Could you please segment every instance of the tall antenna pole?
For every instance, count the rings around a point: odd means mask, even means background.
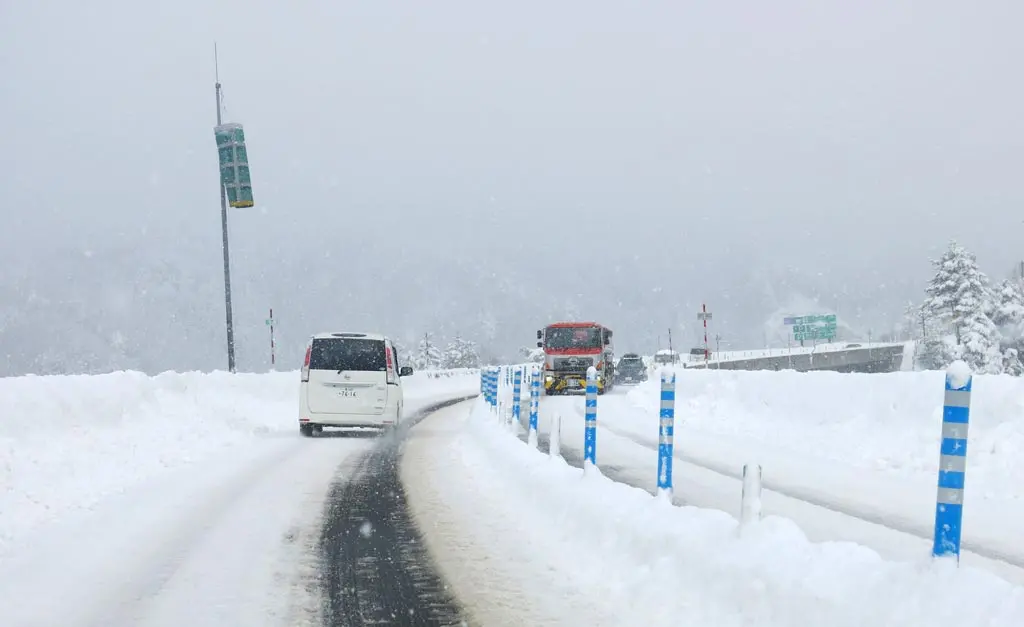
[[[235,347],[234,343],[230,269],[227,207],[226,192],[223,180],[219,180],[222,232],[223,263],[225,290],[226,328],[229,372],[234,373],[236,369],[235,362]],[[218,127],[222,124],[221,109],[221,84],[219,80],[219,67],[216,42],[215,46],[215,83],[216,105],[216,119]]]

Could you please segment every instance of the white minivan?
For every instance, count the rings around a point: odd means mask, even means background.
[[[384,429],[397,426],[401,422],[404,402],[401,378],[412,374],[412,367],[400,366],[393,342],[383,335],[347,332],[314,334],[307,346],[301,373],[300,391],[299,426],[301,434],[307,436],[322,432],[323,427]]]

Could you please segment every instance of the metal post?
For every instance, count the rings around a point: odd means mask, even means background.
[[[948,367],[945,382],[944,403],[939,466],[937,498],[933,544],[933,556],[938,557],[954,554],[959,562],[963,510],[969,414],[972,384],[972,376],[969,368],[965,362],[958,360]]]
[[[671,502],[673,486],[672,479],[672,466],[674,451],[674,414],[676,374],[665,369],[661,374],[661,390],[659,436],[658,457],[658,476],[657,481],[658,495],[666,498]]]
[[[228,370],[232,373],[236,372],[235,361],[235,350],[233,328],[232,301],[231,290],[227,203],[225,185],[219,172],[218,177],[220,190],[223,260],[223,267],[225,288],[226,327],[228,358]],[[216,119],[218,127],[222,124],[221,107],[221,84],[219,80],[219,68],[216,44],[215,45],[215,84],[216,106]]]
[[[530,394],[530,409],[528,439],[528,445],[533,448],[537,448],[538,444],[538,429],[539,407],[541,373],[537,367],[533,366],[531,369]]]
[[[584,470],[596,465],[596,439],[597,417],[597,385],[596,380],[597,374],[595,366],[590,366],[587,371],[587,378],[585,408],[585,439],[584,462]]]
[[[512,405],[512,423],[513,429],[517,429],[521,423],[521,399],[522,377],[523,373],[521,368],[516,368],[514,372],[513,394]]]

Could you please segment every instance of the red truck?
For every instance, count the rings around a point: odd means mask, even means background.
[[[552,395],[574,392],[585,392],[587,369],[592,366],[596,367],[598,393],[602,394],[613,387],[614,377],[614,354],[612,342],[612,331],[603,325],[595,322],[557,322],[537,331],[538,347],[544,350],[543,383],[545,394]]]

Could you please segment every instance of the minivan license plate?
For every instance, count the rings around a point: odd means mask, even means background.
[[[341,397],[348,397],[355,398],[356,394],[355,390],[350,388],[345,388],[338,390],[337,394]]]

